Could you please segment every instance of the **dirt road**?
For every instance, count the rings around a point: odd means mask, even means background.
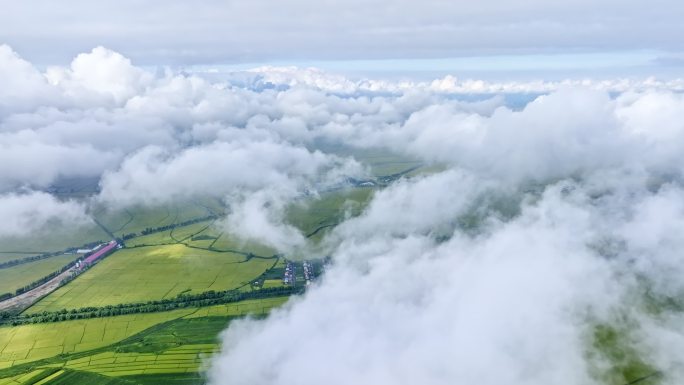
[[[58,288],[61,281],[67,278],[75,268],[74,266],[46,283],[20,295],[0,302],[0,311],[15,310],[23,310],[30,306],[44,296],[50,293]]]

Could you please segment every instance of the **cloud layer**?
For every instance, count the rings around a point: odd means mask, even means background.
[[[0,92],[0,213],[13,219],[0,228],[0,236],[20,235],[59,220],[74,223],[86,222],[87,202],[61,201],[42,191],[64,178],[91,177],[100,179],[100,191],[93,201],[110,206],[153,205],[205,194],[223,198],[229,215],[220,221],[237,236],[258,240],[282,251],[306,252],[306,239],[284,219],[285,206],[293,200],[339,184],[350,176],[363,177],[368,171],[348,153],[361,149],[381,148],[417,159],[439,171],[397,183],[378,193],[360,216],[346,220],[326,237],[321,246],[334,262],[319,284],[266,319],[235,321],[223,336],[223,350],[213,361],[208,375],[213,384],[246,384],[315,383],[434,384],[479,383],[489,384],[620,383],[607,368],[615,364],[593,344],[596,325],[611,325],[623,333],[625,342],[647,366],[665,373],[664,382],[675,384],[684,379],[682,314],[675,307],[653,311],[652,305],[682,296],[682,242],[676,231],[684,222],[684,187],[681,180],[684,149],[684,101],[680,81],[580,81],[497,84],[448,77],[429,82],[355,81],[313,69],[267,68],[229,74],[218,82],[207,76],[145,71],[115,52],[100,47],[76,57],[69,66],[39,70],[4,45],[0,49],[0,79],[7,85]],[[510,96],[509,90],[528,92]]]
[[[295,377],[300,384],[330,383],[425,384],[481,383],[485,384],[624,383],[635,378],[624,378],[605,369],[621,365],[596,351],[594,336],[596,325],[608,325],[624,331],[625,349],[635,349],[645,364],[664,373],[664,383],[678,384],[684,376],[684,364],[675,352],[682,347],[682,312],[665,308],[653,314],[646,291],[656,298],[679,298],[683,292],[679,238],[672,232],[684,219],[684,189],[676,182],[654,187],[646,174],[634,175],[624,169],[615,175],[585,174],[580,181],[566,179],[548,185],[538,192],[519,193],[519,214],[510,217],[503,214],[488,194],[508,189],[476,176],[449,171],[391,187],[376,196],[364,214],[341,225],[330,238],[334,263],[318,285],[263,321],[246,320],[233,323],[223,336],[223,351],[214,361],[208,377],[215,384],[283,384]],[[475,235],[456,220],[477,211],[482,215]],[[450,224],[451,238],[442,242],[434,232]]]

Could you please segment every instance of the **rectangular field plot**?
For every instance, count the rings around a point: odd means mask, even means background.
[[[223,316],[241,316],[251,314],[266,314],[274,308],[278,307],[287,302],[289,297],[277,297],[273,298],[243,301],[236,303],[199,308],[194,312],[184,317],[184,319],[188,319],[200,317]]]
[[[60,288],[27,310],[28,313],[95,306],[115,305],[121,303],[142,302],[174,297],[181,293],[197,293],[210,290],[222,290],[235,289],[247,284],[271,267],[276,260],[254,258],[247,260],[243,255],[227,252],[219,252],[188,247],[184,245],[176,245],[134,248],[117,251],[67,285]]]
[[[216,212],[212,206],[218,206],[218,204],[206,202],[189,202],[179,202],[151,207],[130,207],[126,209],[113,211],[101,208],[96,211],[95,215],[99,222],[115,235],[120,236],[124,234],[135,233],[140,234],[143,230],[156,228],[180,223],[215,214]]]
[[[161,245],[174,244],[178,243],[171,235],[171,230],[164,231],[156,232],[150,234],[133,238],[129,240],[125,241],[126,246],[129,247],[144,246]]]
[[[219,334],[235,316],[250,314],[264,314],[285,302],[287,297],[243,301],[233,304],[212,306],[196,309],[186,309],[159,313],[141,314],[53,323],[0,328],[0,384],[36,379],[50,378],[47,383],[67,384],[85,382],[120,384],[117,379],[125,379],[129,376],[159,374],[160,381],[170,381],[185,373],[190,377],[196,378],[203,365],[219,349]]]
[[[87,371],[113,377],[150,373],[184,373],[189,370],[197,371],[206,355],[212,353],[216,346],[216,344],[207,349],[207,345],[186,345],[182,353],[171,350],[160,354],[148,353],[108,353],[91,356],[88,361],[76,363],[68,363],[64,366],[69,369]]]
[[[185,309],[168,312],[131,315],[83,320],[79,320],[9,327],[0,327],[0,367],[9,366],[54,356],[61,353],[72,353],[85,351],[98,348],[112,344],[162,322],[175,319],[191,313],[193,309]],[[110,329],[119,331],[123,328],[126,332],[109,332]]]
[[[39,369],[26,373],[15,376],[0,379],[0,385],[16,385],[20,384],[33,383],[31,380],[41,375],[44,371],[44,369]]]

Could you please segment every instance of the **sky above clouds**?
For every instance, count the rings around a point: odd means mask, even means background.
[[[577,70],[619,68],[625,73],[676,72],[682,65],[684,27],[680,21],[684,6],[676,0],[656,0],[646,3],[638,0],[575,0],[556,2],[537,0],[510,1],[504,0],[460,1],[428,0],[419,2],[402,0],[340,1],[267,0],[241,1],[204,0],[191,2],[172,0],[163,3],[131,0],[94,2],[75,0],[57,3],[46,0],[27,2],[3,1],[0,17],[0,41],[10,45],[37,65],[64,64],[77,54],[102,45],[122,53],[141,65],[171,65],[178,66],[254,63],[307,65],[313,63],[332,69],[352,71],[439,71],[452,70],[527,71],[552,70],[558,67]]]

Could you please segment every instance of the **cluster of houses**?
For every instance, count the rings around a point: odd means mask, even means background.
[[[289,285],[296,286],[296,272],[299,267],[297,263],[290,261],[286,261],[284,271],[283,278],[283,282],[285,285]],[[301,264],[302,271],[300,274],[300,281],[303,274],[304,281],[307,286],[316,278],[316,275],[314,267],[314,262],[308,260],[304,260]]]
[[[303,272],[305,280],[306,285],[308,286],[313,278],[314,278],[313,267],[312,263],[308,261],[305,261],[302,263],[303,267]]]
[[[295,274],[296,268],[294,262],[288,261],[286,261],[286,262],[283,279],[283,283],[286,285],[290,285],[294,286],[296,283],[296,279]]]

